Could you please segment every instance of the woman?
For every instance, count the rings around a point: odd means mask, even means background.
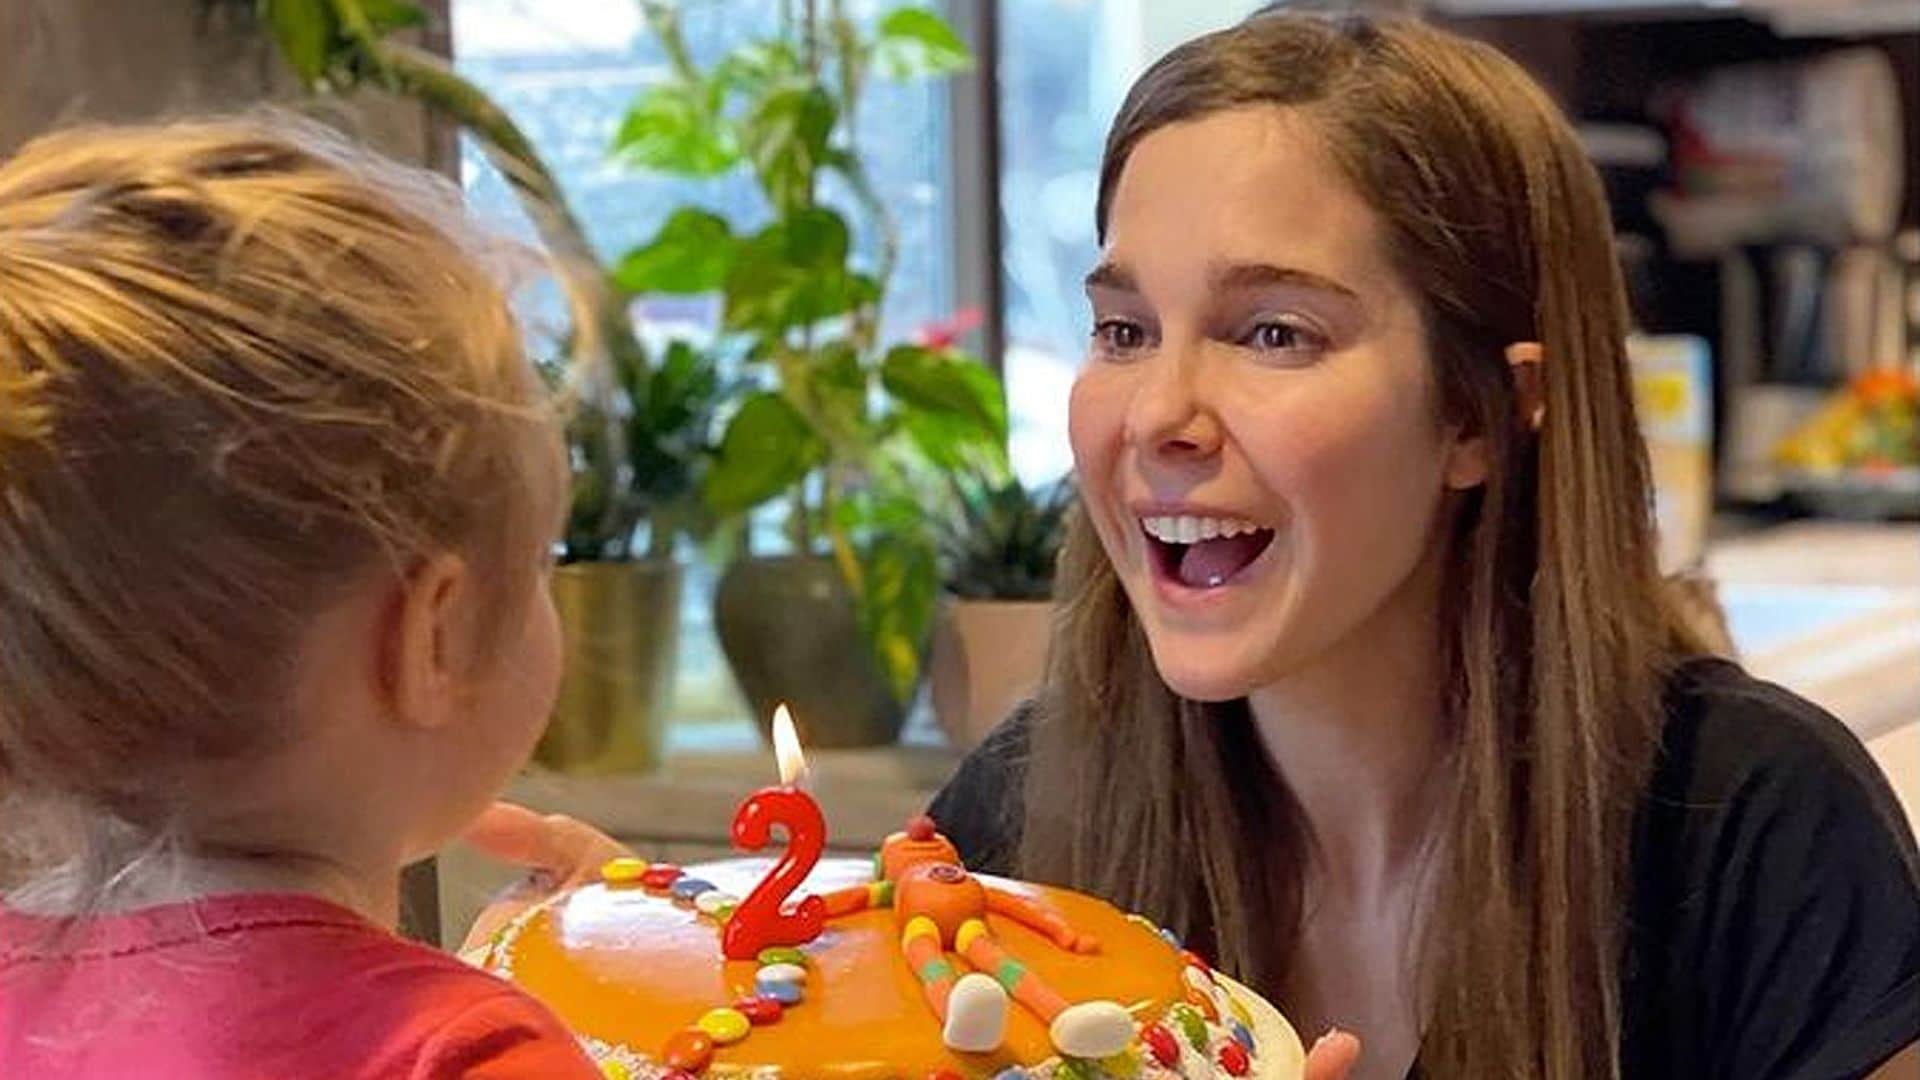
[[[1350,1027],[1365,1041],[1362,1077],[1863,1076],[1920,1036],[1920,879],[1911,834],[1858,741],[1817,708],[1711,658],[1668,602],[1655,566],[1648,479],[1623,345],[1628,319],[1601,186],[1565,120],[1533,81],[1495,51],[1416,24],[1266,13],[1173,50],[1136,83],[1109,134],[1097,209],[1103,259],[1088,278],[1094,341],[1071,398],[1071,436],[1084,500],[1063,558],[1048,678],[1039,700],[973,755],[934,808],[972,863],[1085,888],[1162,920],[1274,998],[1304,1031]]]

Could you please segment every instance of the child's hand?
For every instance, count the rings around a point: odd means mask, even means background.
[[[594,880],[605,861],[632,852],[592,826],[565,815],[542,815],[516,804],[497,802],[477,818],[462,838],[474,848],[500,861],[529,868],[526,877],[497,896],[476,919],[460,951],[464,953],[486,942],[494,933],[522,911],[561,890]]]
[[[1356,1036],[1333,1028],[1315,1042],[1308,1052],[1302,1080],[1344,1080],[1360,1056],[1360,1043]]]

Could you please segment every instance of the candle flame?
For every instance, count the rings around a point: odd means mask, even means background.
[[[772,737],[781,783],[791,785],[801,782],[807,775],[807,766],[794,723],[788,706],[783,703],[777,707],[772,723]]]

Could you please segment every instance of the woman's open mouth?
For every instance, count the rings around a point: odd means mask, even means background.
[[[1275,538],[1275,530],[1241,519],[1224,517],[1153,515],[1139,518],[1156,575],[1189,588],[1208,589],[1221,587],[1259,558]]]

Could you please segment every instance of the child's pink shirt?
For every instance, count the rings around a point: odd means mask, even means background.
[[[159,1077],[204,1080],[396,1078],[600,1078],[569,1032],[542,1005],[502,981],[444,953],[403,940],[342,907],[308,896],[250,894],[225,896],[86,919],[54,937],[50,921],[0,908],[0,1077],[15,1080]]]

